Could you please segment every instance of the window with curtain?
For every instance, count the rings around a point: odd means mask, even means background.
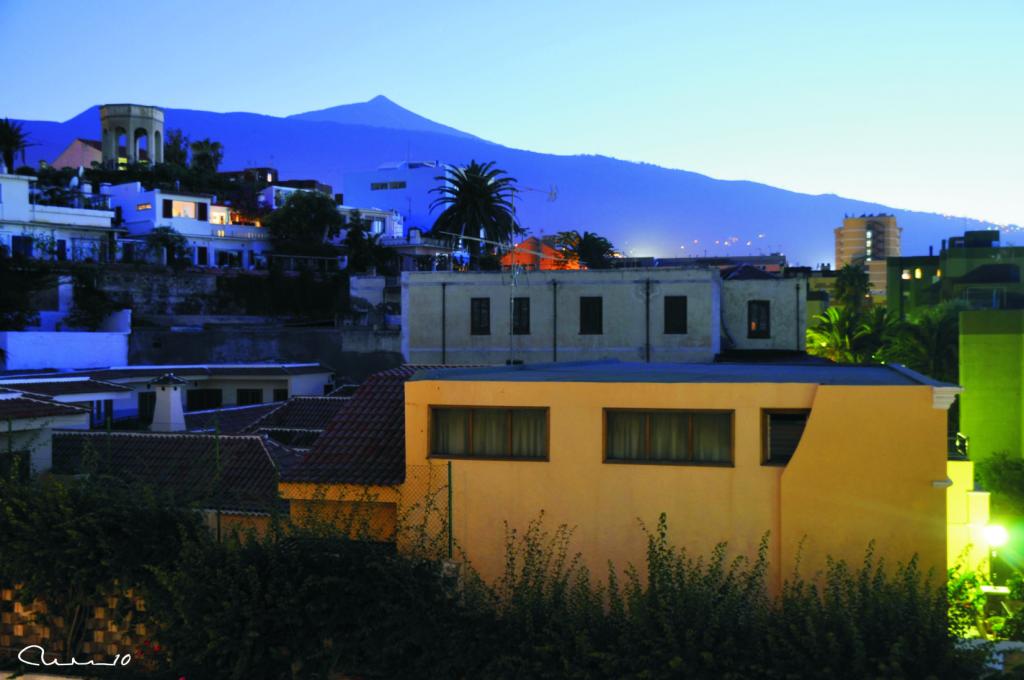
[[[763,420],[764,463],[785,465],[790,460],[798,446],[804,430],[810,411],[806,410],[798,411],[764,411]]]
[[[432,456],[458,456],[488,458],[506,458],[545,459],[548,454],[548,414],[545,408],[471,408],[431,407],[431,436],[430,451]]]
[[[606,410],[606,430],[605,457],[606,461],[727,464],[732,463],[732,412]]]

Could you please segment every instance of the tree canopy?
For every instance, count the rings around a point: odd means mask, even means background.
[[[212,173],[216,173],[223,158],[223,147],[220,142],[213,141],[208,138],[196,141],[190,143],[191,154],[190,167],[197,170]]]
[[[570,260],[577,261],[590,269],[599,269],[608,268],[612,259],[616,254],[613,244],[607,239],[593,232],[585,231],[581,234],[576,230],[559,232],[555,237],[555,243],[558,250]]]
[[[275,251],[295,255],[331,256],[337,251],[329,242],[338,236],[345,223],[332,198],[315,191],[295,191],[286,199],[285,203],[266,218],[265,224],[269,231]]]

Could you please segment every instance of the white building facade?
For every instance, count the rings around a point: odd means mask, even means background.
[[[0,173],[0,250],[7,254],[61,261],[101,262],[110,260],[116,251],[116,241],[121,230],[113,225],[114,211],[110,209],[107,197],[93,191],[93,187],[88,183],[46,192],[39,191],[33,186],[36,177]]]
[[[229,267],[251,269],[261,265],[270,246],[268,230],[258,224],[233,224],[230,207],[216,204],[213,196],[158,190],[145,190],[139,181],[110,187],[111,205],[120,211],[123,226],[136,248],[144,248],[144,237],[158,227],[169,227],[186,238],[193,265],[201,267]]]

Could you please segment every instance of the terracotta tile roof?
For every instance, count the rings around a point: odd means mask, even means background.
[[[267,413],[247,429],[251,432],[273,429],[287,429],[322,430],[326,428],[340,408],[347,402],[349,398],[308,396],[294,396]]]
[[[217,431],[223,434],[240,434],[260,419],[281,406],[282,402],[267,403],[190,412],[184,414],[186,431],[195,432],[212,432]]]
[[[51,397],[98,393],[130,393],[134,391],[129,387],[104,381],[87,378],[65,378],[41,377],[37,379],[24,380],[19,382],[6,382],[0,383],[0,387],[40,395]]]
[[[59,403],[42,396],[27,394],[12,389],[0,389],[0,423],[7,421],[78,415],[89,412],[85,408],[69,404]]]
[[[290,464],[284,448],[256,436],[216,436],[207,434],[62,431],[53,435],[53,473],[58,474],[80,474],[93,470],[145,484],[162,493],[169,493],[175,502],[225,510],[267,512],[281,505],[276,491],[280,474],[274,457]]]
[[[405,475],[404,383],[420,370],[447,368],[442,366],[406,365],[371,375],[340,408],[303,461],[283,476],[282,481],[344,484],[393,485],[403,483]]]

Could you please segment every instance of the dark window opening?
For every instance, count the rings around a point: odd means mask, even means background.
[[[286,401],[289,397],[289,393],[287,388],[275,388],[273,391],[273,399],[275,402]]]
[[[222,390],[218,388],[200,388],[188,390],[186,394],[186,411],[197,411],[221,408],[223,404]]]
[[[31,258],[33,254],[33,239],[29,236],[12,236],[11,245],[13,255],[27,258]]]
[[[765,411],[763,424],[764,432],[764,462],[768,464],[785,464],[790,460],[799,444],[810,412],[804,411]]]
[[[580,297],[580,327],[579,334],[584,335],[598,335],[603,333],[602,297]]]
[[[490,298],[471,298],[471,335],[490,335]]]
[[[155,392],[140,392],[138,395],[138,419],[141,424],[148,425],[152,423],[155,409],[156,396]]]
[[[526,297],[517,297],[513,298],[512,319],[512,333],[515,335],[530,335],[530,298]]]
[[[664,334],[687,334],[687,296],[666,296],[664,299]]]
[[[770,327],[770,302],[766,300],[750,300],[748,303],[748,338],[769,338],[771,330]]]
[[[643,411],[627,410],[606,410],[605,461],[642,463],[647,462],[709,464],[732,464],[732,412]]]
[[[259,404],[263,403],[263,390],[259,388],[238,388],[236,394],[236,405],[241,406]]]
[[[169,218],[173,217],[173,201],[170,199],[162,199],[162,216],[165,218]]]
[[[431,456],[461,457],[546,459],[548,453],[548,417],[546,408],[460,408],[439,407],[431,409]]]

